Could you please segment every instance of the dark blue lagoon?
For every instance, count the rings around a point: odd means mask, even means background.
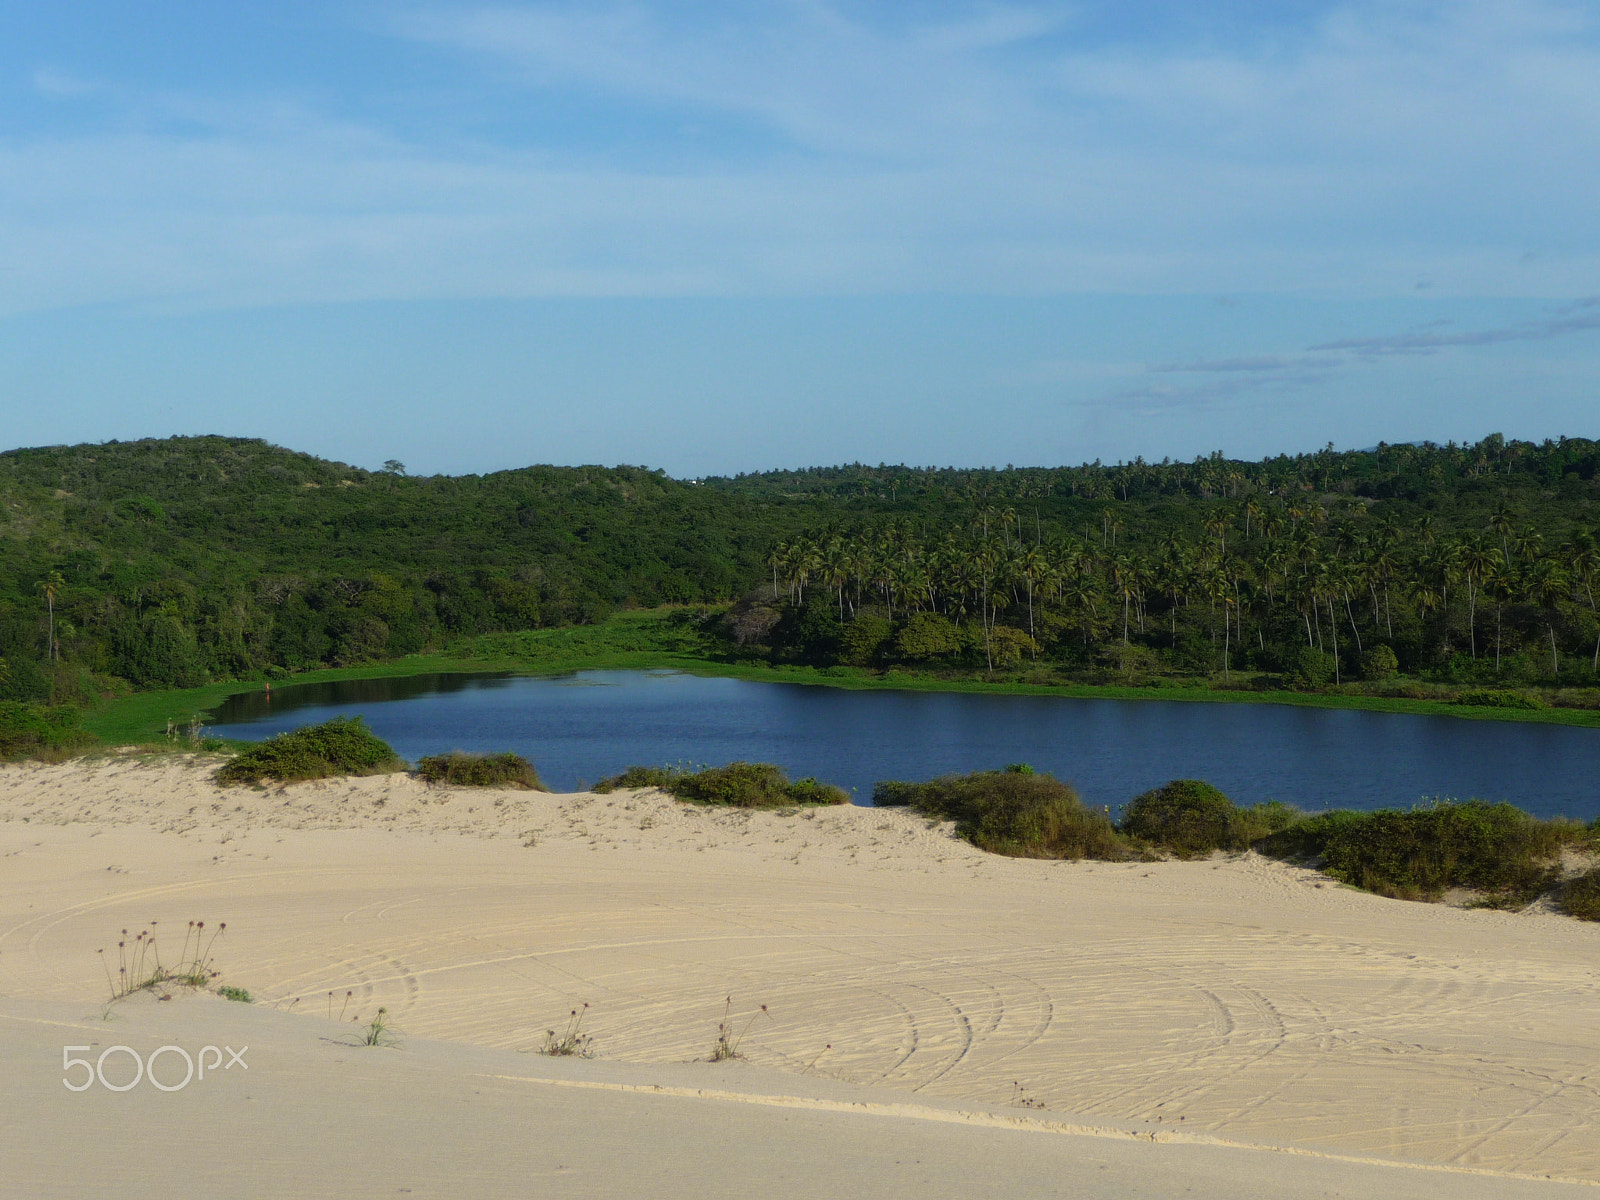
[[[737,759],[778,762],[794,777],[810,775],[852,789],[863,804],[878,779],[917,779],[1025,762],[1075,783],[1087,803],[1118,806],[1142,791],[1176,777],[1206,778],[1243,804],[1275,798],[1307,808],[1407,806],[1432,797],[1504,799],[1538,815],[1592,818],[1600,812],[1600,729],[1269,705],[847,690],[661,672],[593,671],[558,677],[440,675],[303,685],[234,696],[212,713],[217,734],[250,740],[338,715],[358,715],[408,759],[446,751],[517,751],[532,760],[549,786],[566,792],[636,764],[718,764]]]

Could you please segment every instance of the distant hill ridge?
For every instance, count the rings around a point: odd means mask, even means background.
[[[1080,539],[1089,550],[1151,552],[1166,539],[1204,540],[1203,529],[1239,526],[1248,498],[1404,523],[1427,514],[1431,537],[1482,532],[1495,506],[1511,508],[1551,546],[1596,523],[1600,446],[1589,438],[1520,443],[1494,435],[1471,445],[1401,445],[1235,461],[1216,453],[1193,460],[994,470],[853,464],[682,481],[645,467],[533,466],[481,475],[412,477],[335,463],[254,439],[206,436],[21,449],[0,453],[0,699],[38,696],[58,663],[151,687],[393,657],[465,634],[592,621],[620,606],[725,601],[771,578],[775,548],[801,535],[822,546],[892,525],[898,539],[953,537],[992,514],[1007,545]]]

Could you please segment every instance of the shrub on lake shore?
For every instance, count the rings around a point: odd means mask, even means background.
[[[0,700],[0,762],[26,758],[61,759],[94,743],[96,737],[79,727],[79,710],[71,705],[50,706],[32,702]]]
[[[1454,700],[1457,705],[1528,710],[1539,710],[1548,706],[1536,696],[1520,692],[1484,689],[1462,691]]]
[[[1321,858],[1323,870],[1333,878],[1393,898],[1437,900],[1449,887],[1467,888],[1482,893],[1491,906],[1521,907],[1554,885],[1558,878],[1560,850],[1588,840],[1584,826],[1565,820],[1541,821],[1508,804],[1473,801],[1436,803],[1408,811],[1384,810],[1369,812],[1334,811],[1306,818],[1255,843],[1256,850],[1278,857]]]
[[[1564,883],[1557,893],[1556,902],[1558,908],[1570,916],[1589,921],[1600,921],[1600,866]]]
[[[874,788],[875,807],[908,806],[925,815],[956,822],[958,834],[981,849],[1014,857],[1121,860],[1129,854],[1106,813],[1085,807],[1072,787],[1048,774],[1006,770],[947,776],[923,783],[884,781]]]
[[[385,742],[374,736],[359,717],[350,718],[338,717],[320,725],[303,727],[274,736],[238,754],[218,771],[217,780],[224,785],[259,782],[266,779],[290,782],[344,775],[370,775],[404,770],[405,764]]]
[[[774,765],[741,761],[692,773],[671,768],[631,767],[620,775],[601,780],[593,789],[603,794],[621,788],[657,788],[685,801],[730,807],[759,808],[848,804],[849,796],[842,789],[807,778],[790,782],[781,768]]]
[[[427,782],[463,786],[495,788],[520,788],[524,790],[546,791],[533,765],[525,758],[514,753],[483,755],[455,751],[448,754],[423,757],[417,764],[417,774]]]
[[[1248,850],[1253,842],[1284,829],[1302,817],[1298,811],[1275,800],[1248,807],[1237,807],[1223,792],[1200,780],[1176,780],[1136,797],[1125,809],[1119,829],[1124,835],[1148,843],[1179,858],[1201,857],[1216,850],[1237,851]]]

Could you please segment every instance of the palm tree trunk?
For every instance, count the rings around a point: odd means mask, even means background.
[[[1333,609],[1331,595],[1327,599],[1330,611],[1330,634],[1332,639],[1335,664],[1336,685],[1340,684],[1340,665],[1337,641],[1337,627]]]
[[[1351,606],[1348,591],[1344,595],[1344,600],[1348,618],[1358,645],[1358,654],[1362,653],[1363,648],[1356,623],[1353,617],[1353,611]]]
[[[1469,577],[1469,632],[1472,657],[1475,662],[1476,656],[1475,631],[1475,586]]]

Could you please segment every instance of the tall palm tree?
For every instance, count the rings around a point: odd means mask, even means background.
[[[1591,614],[1600,617],[1596,607],[1595,588],[1596,577],[1600,574],[1600,550],[1593,535],[1585,531],[1577,533],[1569,542],[1563,544],[1560,552],[1565,559],[1572,579],[1577,587],[1581,588],[1591,608]],[[1600,633],[1598,631],[1591,669],[1600,675]]]
[[[1028,612],[1028,627],[1030,638],[1036,637],[1034,615],[1034,600],[1036,586],[1044,579],[1051,569],[1049,558],[1040,546],[1035,545],[1021,555],[1018,565],[1019,574],[1026,584]],[[1033,656],[1037,658],[1036,647]]]
[[[1554,626],[1559,618],[1559,605],[1570,593],[1570,581],[1560,563],[1553,559],[1546,558],[1536,562],[1526,576],[1525,593],[1531,601],[1540,607],[1545,617],[1552,655],[1552,675],[1559,678],[1559,661]]]
[[[54,605],[65,586],[65,580],[60,571],[51,571],[45,578],[37,582],[35,586],[46,602],[48,614],[47,659],[52,664],[59,661],[59,650],[56,640],[56,624],[54,614]]]
[[[1516,515],[1515,511],[1506,500],[1501,500],[1486,523],[1486,528],[1500,537],[1502,555],[1506,562],[1511,561],[1508,542]]]
[[[1513,569],[1503,565],[1497,565],[1483,581],[1484,592],[1493,598],[1495,609],[1496,630],[1495,645],[1495,666],[1497,674],[1501,667],[1502,633],[1502,617],[1504,605],[1514,601],[1520,590],[1520,583]]]
[[[1259,523],[1263,513],[1262,506],[1255,497],[1251,495],[1243,506],[1243,514],[1245,518],[1245,536],[1247,541],[1251,536],[1252,522]]]
[[[1503,560],[1499,556],[1497,551],[1480,536],[1473,536],[1464,546],[1461,558],[1462,574],[1468,585],[1469,595],[1469,619],[1470,641],[1472,658],[1476,660],[1475,621],[1476,597],[1484,582]]]
[[[1540,556],[1543,540],[1542,535],[1533,525],[1525,525],[1518,531],[1512,543],[1512,548],[1518,560],[1530,564]]]
[[[1137,568],[1130,558],[1124,555],[1114,559],[1107,568],[1112,594],[1122,605],[1122,644],[1127,647],[1129,641],[1129,610],[1132,602],[1138,594]]]

